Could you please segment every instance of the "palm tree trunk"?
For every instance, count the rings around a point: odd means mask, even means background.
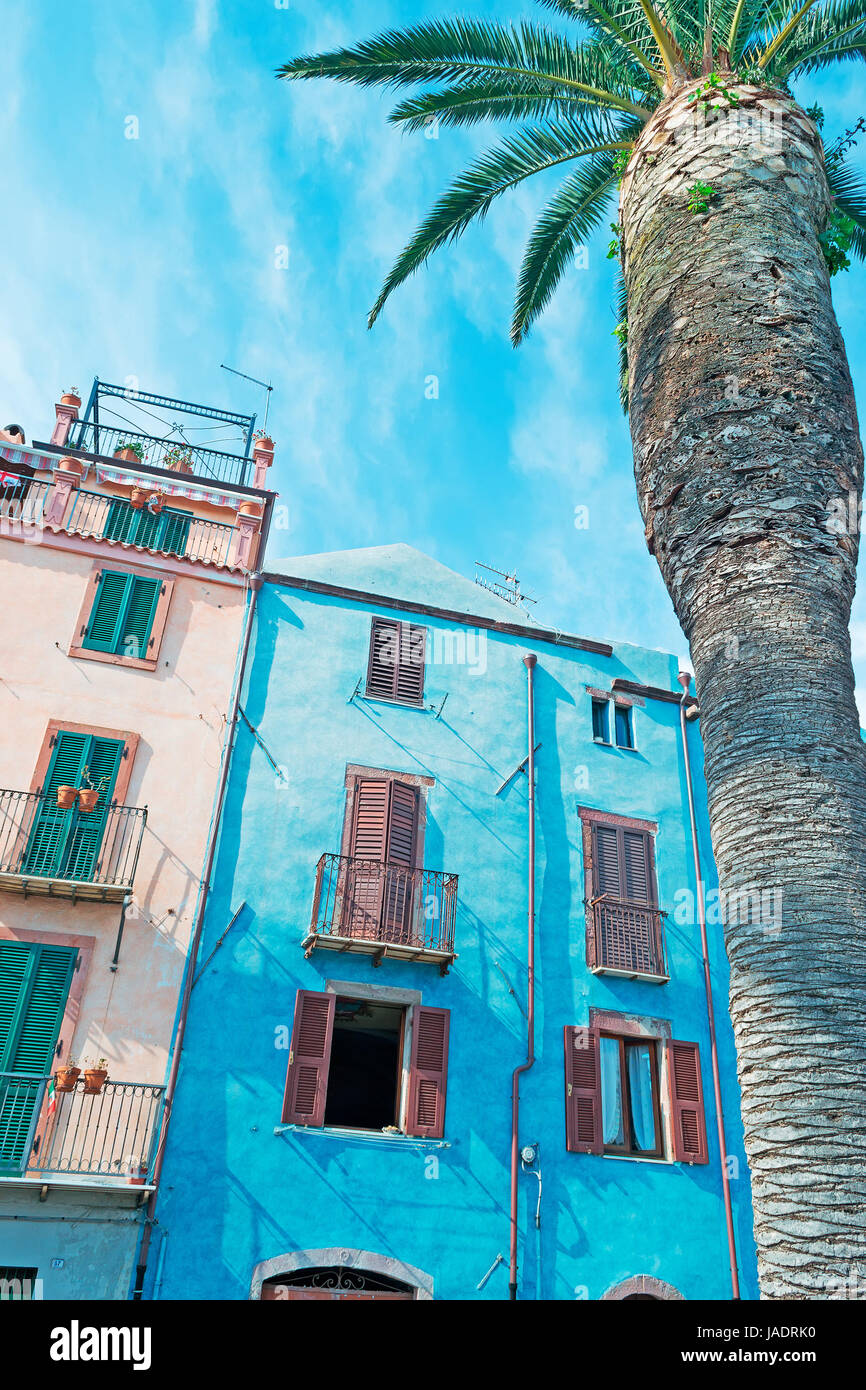
[[[854,697],[848,626],[854,588],[863,464],[852,386],[819,242],[830,204],[820,139],[812,122],[785,94],[737,85],[741,106],[706,114],[687,98],[701,84],[693,82],[668,98],[646,125],[622,181],[620,213],[628,304],[630,407],[637,487],[648,539],[690,643],[702,716],[712,837],[722,890],[747,1152],[750,1164],[762,1295],[771,1298],[851,1297],[852,1282],[866,1288],[866,762]],[[687,211],[690,189],[699,181],[715,189],[707,214]],[[775,138],[760,140],[748,121],[775,121]]]

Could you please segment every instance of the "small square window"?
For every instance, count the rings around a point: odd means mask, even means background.
[[[634,749],[634,743],[632,717],[632,711],[631,706],[615,705],[615,740],[618,747],[628,749]]]
[[[592,699],[592,727],[593,739],[598,742],[609,743],[609,724],[608,701]]]

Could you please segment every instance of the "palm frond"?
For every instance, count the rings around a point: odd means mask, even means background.
[[[606,207],[615,193],[618,176],[612,152],[598,152],[567,177],[542,212],[529,239],[519,274],[511,330],[512,341],[516,346],[524,339],[531,325],[547,305],[564,273],[576,253],[603,218]],[[622,132],[624,146],[630,144],[637,135],[639,126]]]
[[[571,91],[556,95],[550,88],[542,89],[510,90],[506,79],[482,84],[474,83],[441,91],[431,91],[405,99],[392,110],[388,120],[412,132],[427,129],[434,118],[443,126],[469,126],[485,121],[545,121],[568,117],[578,122],[586,110],[594,117],[604,114],[612,121],[619,113],[608,106],[598,111],[587,103],[586,99]]]
[[[840,158],[828,161],[827,168],[828,181],[836,208],[855,224],[851,247],[858,259],[866,260],[866,182],[860,172]]]
[[[457,239],[475,219],[482,220],[497,197],[532,175],[582,156],[618,148],[609,138],[607,130],[600,126],[595,140],[585,124],[578,126],[567,120],[544,127],[533,127],[511,137],[479,159],[459,176],[437,202],[397,260],[386,280],[368,319],[368,327],[374,323],[391,293],[422,266],[433,252],[446,243]]]
[[[619,391],[620,401],[624,414],[628,415],[629,405],[629,373],[627,333],[619,333]],[[617,325],[627,325],[628,319],[628,301],[627,288],[621,264],[618,264],[616,288],[615,286]]]
[[[621,52],[624,47],[660,89],[664,85],[663,68],[655,62],[656,50],[650,33],[645,24],[643,12],[635,0],[536,0],[544,7],[581,20],[602,40],[611,41]]]
[[[799,28],[792,43],[786,48],[780,67],[786,77],[796,72],[813,71],[846,58],[863,58],[866,54],[866,0],[831,0],[827,4],[809,14]]]
[[[581,93],[587,100],[646,116],[650,110],[634,101],[626,80],[613,91],[593,80],[593,75],[612,72],[611,55],[600,55],[589,46],[575,47],[558,34],[526,23],[512,26],[460,19],[425,23],[403,31],[390,31],[356,46],[292,60],[277,70],[278,77],[292,79],[327,77],[364,86],[399,87],[434,81],[461,84],[498,74]]]

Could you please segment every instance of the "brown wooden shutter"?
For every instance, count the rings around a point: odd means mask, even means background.
[[[599,1154],[603,1151],[599,1042],[598,1032],[592,1028],[565,1026],[566,1130],[567,1150],[571,1152]]]
[[[352,833],[350,853],[357,858],[384,861],[388,836],[388,822],[391,784],[388,778],[376,779],[360,779],[355,786]]]
[[[336,996],[332,994],[298,990],[283,1107],[283,1122],[320,1127],[324,1121],[328,1077],[335,1010]]]
[[[646,831],[635,831],[625,829],[623,833],[623,864],[625,897],[630,901],[649,904],[654,901],[652,878],[650,836]]]
[[[366,689],[366,694],[374,698],[396,700],[402,703],[421,704],[423,700],[426,646],[426,628],[383,618],[372,618]]]
[[[616,898],[622,897],[619,843],[616,827],[598,823],[592,823],[593,873],[593,883],[595,894],[607,894]]]
[[[446,1009],[419,1006],[414,1007],[412,1023],[412,1035],[408,1100],[407,1133],[411,1135],[440,1138],[444,1135],[444,1126],[450,1011]]]
[[[672,1040],[667,1043],[669,1077],[671,1098],[674,1159],[693,1164],[708,1164],[708,1152],[698,1044]]]

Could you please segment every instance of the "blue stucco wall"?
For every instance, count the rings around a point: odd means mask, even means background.
[[[414,1265],[432,1276],[437,1299],[507,1298],[507,1263],[498,1267],[481,1293],[475,1288],[501,1251],[507,1258],[511,1072],[525,1054],[525,1020],[508,982],[525,1008],[527,780],[519,775],[499,797],[495,789],[526,755],[526,674],[522,655],[537,652],[538,907],[536,1065],[522,1083],[521,1143],[539,1142],[543,1187],[540,1231],[535,1229],[536,1180],[520,1174],[520,1298],[595,1299],[629,1275],[650,1274],[675,1286],[687,1298],[729,1298],[730,1282],[712,1099],[709,1043],[697,925],[667,921],[671,983],[660,985],[590,975],[586,968],[580,804],[658,822],[656,853],[661,905],[672,909],[678,892],[694,887],[676,705],[650,700],[635,712],[636,752],[594,746],[586,684],[607,687],[615,676],[675,689],[675,659],[653,651],[616,645],[613,658],[499,634],[486,633],[486,671],[458,663],[429,667],[425,695],[432,704],[448,696],[442,715],[350,698],[366,667],[371,614],[390,610],[268,582],[261,593],[244,701],[245,711],[288,780],[282,782],[245,725],[240,727],[199,963],[206,960],[241,901],[247,906],[195,985],[164,1171],[149,1292],[162,1298],[247,1298],[255,1264],[289,1252],[330,1247],[372,1251]],[[281,1027],[291,1028],[297,989],[324,989],[329,978],[422,991],[424,1003],[452,1010],[445,1141],[436,1165],[413,1143],[273,1130],[279,1123],[288,1052],[275,1045]],[[444,979],[434,967],[320,950],[306,961],[300,943],[309,925],[317,859],[340,848],[348,762],[429,776],[424,863],[460,875],[455,965]],[[587,1023],[590,1005],[670,1020],[674,1037],[700,1043],[710,1160],[705,1167],[568,1154],[564,1130],[563,1025]],[[743,1297],[757,1297],[747,1171],[742,1147],[733,1041],[726,1011],[727,969],[717,928],[710,945]],[[699,732],[690,727],[690,742],[701,795]],[[455,607],[434,578],[427,601]],[[700,803],[702,853],[711,866],[706,814]],[[454,624],[402,614],[443,632]]]

